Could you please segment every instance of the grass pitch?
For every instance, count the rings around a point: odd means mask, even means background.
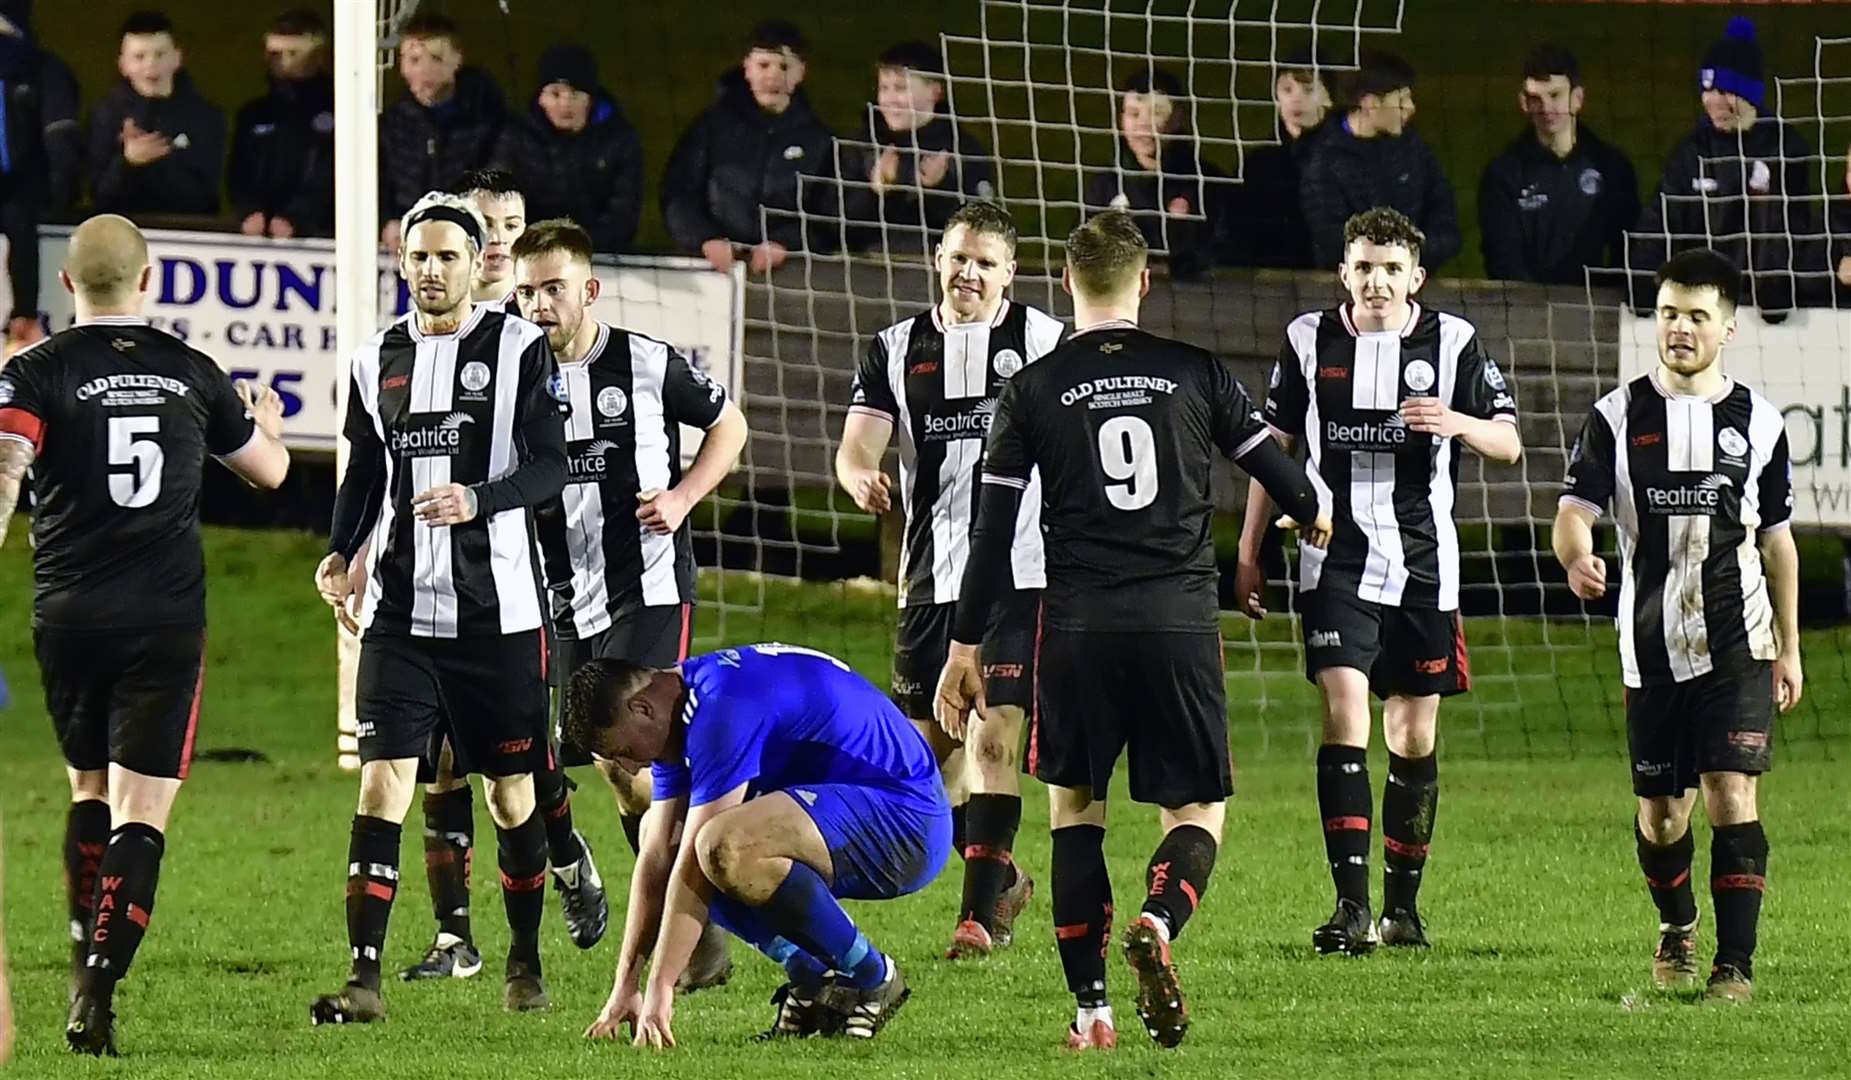
[[[1235,727],[1243,758],[1224,851],[1206,905],[1177,946],[1194,1022],[1183,1049],[1160,1052],[1137,1029],[1127,971],[1115,955],[1110,970],[1125,1043],[1116,1054],[1077,1062],[1057,1048],[1071,1012],[1052,945],[1045,888],[1023,920],[1016,947],[984,964],[952,965],[936,958],[948,936],[958,888],[955,867],[924,894],[854,912],[906,970],[916,995],[875,1044],[753,1045],[780,973],[737,946],[734,984],[680,1001],[674,1026],[683,1048],[660,1056],[578,1038],[607,994],[616,933],[589,954],[572,949],[556,914],[548,913],[544,942],[553,1013],[513,1018],[500,1011],[499,962],[507,941],[493,869],[479,867],[474,901],[486,972],[469,982],[387,987],[390,1022],[373,1028],[311,1029],[306,1004],[344,979],[343,865],[355,780],[332,766],[333,654],[329,620],[308,582],[320,542],[306,536],[211,531],[212,627],[201,749],[256,748],[268,763],[198,762],[176,812],[152,931],[119,995],[121,1062],[73,1060],[62,1049],[66,945],[59,851],[67,789],[41,705],[26,624],[30,572],[24,543],[0,555],[0,591],[11,607],[0,656],[15,702],[0,719],[0,809],[5,811],[6,910],[21,1038],[12,1075],[522,1077],[946,1076],[1413,1077],[1844,1076],[1843,1043],[1851,1028],[1851,968],[1841,938],[1851,906],[1844,889],[1842,653],[1836,635],[1809,638],[1818,738],[1791,743],[1763,791],[1773,855],[1753,1007],[1715,1010],[1646,990],[1655,918],[1632,860],[1625,762],[1607,742],[1577,758],[1523,758],[1521,742],[1479,741],[1468,720],[1464,751],[1442,756],[1443,800],[1424,909],[1436,947],[1426,955],[1382,954],[1360,961],[1314,957],[1308,932],[1330,909],[1309,761],[1298,728],[1278,727],[1257,751],[1251,727]],[[811,642],[884,678],[887,639],[857,614],[880,603],[821,586],[770,592],[765,615],[728,617],[729,637]],[[407,875],[388,941],[389,966],[412,962],[431,934],[414,810],[403,857]],[[1121,798],[1109,847],[1120,911],[1134,911],[1155,830],[1150,815]],[[574,806],[618,898],[629,866],[610,801],[586,774]],[[1046,885],[1046,807],[1031,782],[1018,857]],[[1707,829],[1699,826],[1699,879],[1707,868]],[[479,813],[478,836],[491,859],[490,825]]]

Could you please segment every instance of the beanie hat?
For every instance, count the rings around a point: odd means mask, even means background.
[[[1723,38],[1711,46],[1704,56],[1699,74],[1700,91],[1718,90],[1733,94],[1752,104],[1759,110],[1765,110],[1764,63],[1762,49],[1756,38],[1756,27],[1750,18],[1736,16],[1729,21]]]
[[[564,83],[577,90],[596,95],[599,88],[597,64],[592,54],[581,45],[561,44],[549,48],[540,59],[537,72],[537,83],[541,88],[554,83]]]

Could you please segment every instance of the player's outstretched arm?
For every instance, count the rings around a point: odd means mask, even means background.
[[[1256,440],[1234,460],[1264,489],[1270,500],[1284,510],[1295,527],[1299,528],[1301,542],[1321,549],[1329,543],[1333,530],[1331,510],[1324,508],[1304,466],[1293,460],[1269,433]]]
[[[1783,522],[1761,533],[1759,545],[1768,578],[1778,644],[1774,675],[1777,707],[1784,713],[1800,701],[1803,681],[1798,623],[1799,559],[1790,526]]]
[[[845,421],[842,439],[835,458],[835,472],[838,482],[863,512],[882,514],[891,508],[890,479],[881,469],[881,462],[890,441],[894,425],[889,417],[871,410],[851,409]]]
[[[283,406],[280,396],[272,387],[241,379],[235,385],[238,401],[254,421],[256,430],[242,448],[221,458],[220,462],[252,487],[275,491],[286,480],[291,458],[282,440]]]
[[[708,921],[708,904],[715,891],[699,857],[701,832],[714,818],[744,803],[748,784],[743,783],[715,800],[689,808],[673,870],[670,875],[651,970],[634,1041],[635,1045],[661,1049],[675,1046],[670,1024],[677,982],[684,973]]]
[[[1582,503],[1565,498],[1559,505],[1552,529],[1552,545],[1555,556],[1567,574],[1568,583],[1574,595],[1584,600],[1593,600],[1604,596],[1606,589],[1606,565],[1594,550],[1593,526],[1597,518],[1595,512]]]
[[[1236,590],[1237,605],[1244,615],[1257,620],[1268,614],[1263,605],[1265,578],[1261,560],[1265,536],[1274,512],[1272,500],[1259,480],[1250,478],[1247,499],[1237,553]]]
[[[11,519],[16,509],[24,478],[36,457],[34,445],[22,439],[6,437],[0,439],[0,546],[3,546]]]
[[[675,840],[687,812],[687,798],[655,798],[641,823],[624,927],[612,989],[600,1016],[585,1030],[584,1037],[618,1039],[625,1024],[636,1025],[642,1010],[641,974],[658,935],[670,874],[676,858]]]

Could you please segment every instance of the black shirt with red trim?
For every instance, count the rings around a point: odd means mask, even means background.
[[[229,378],[213,359],[138,318],[108,317],[81,323],[15,355],[0,373],[0,439],[25,442],[36,449],[30,485],[34,497],[35,627],[120,632],[201,628],[205,619],[205,569],[199,530],[200,493],[206,457],[231,455],[247,446],[257,430]]]

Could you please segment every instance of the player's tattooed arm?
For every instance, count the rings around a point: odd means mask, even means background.
[[[31,444],[19,439],[0,439],[0,546],[4,545],[9,526],[17,505],[26,474],[36,457],[35,449]]]

